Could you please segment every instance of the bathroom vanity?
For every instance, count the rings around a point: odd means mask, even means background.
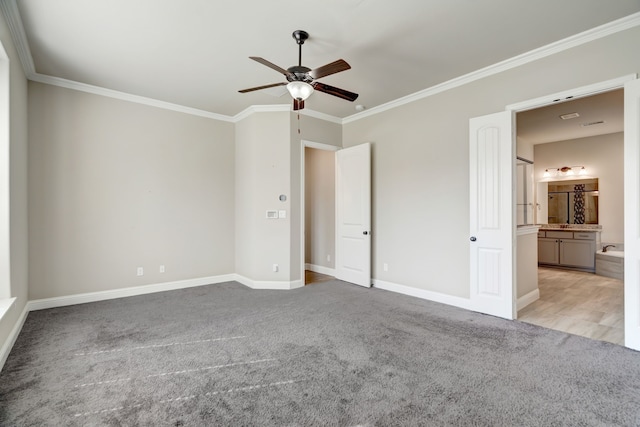
[[[575,226],[557,227],[542,226],[538,232],[538,264],[542,266],[551,266],[567,268],[591,272],[595,272],[595,254],[600,245],[600,229],[595,226],[585,228],[585,225],[573,225]]]

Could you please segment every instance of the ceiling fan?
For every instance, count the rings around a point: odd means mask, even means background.
[[[341,59],[317,68],[313,70],[302,65],[302,46],[309,37],[308,32],[301,30],[295,30],[292,35],[299,47],[299,58],[298,65],[284,69],[260,57],[251,57],[249,58],[260,63],[279,72],[285,76],[287,82],[276,83],[240,90],[240,94],[263,89],[286,85],[289,92],[293,98],[293,110],[300,110],[304,108],[304,101],[316,90],[322,92],[353,102],[358,98],[358,94],[322,83],[315,81],[326,76],[347,70],[351,68],[347,62]]]

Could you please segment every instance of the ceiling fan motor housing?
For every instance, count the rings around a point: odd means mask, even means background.
[[[292,81],[301,81],[309,83],[313,82],[313,78],[308,74],[311,69],[307,67],[303,66],[292,66],[287,69],[290,74],[286,76],[287,80],[291,82]]]

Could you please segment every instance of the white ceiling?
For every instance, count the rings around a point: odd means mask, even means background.
[[[624,117],[624,91],[620,89],[613,91],[577,99],[519,113],[517,117],[517,138],[532,144],[537,144],[581,138],[614,133],[623,131]],[[580,116],[564,120],[559,116],[576,112]]]
[[[606,23],[640,11],[640,0],[482,0],[326,0],[319,2],[284,0],[91,0],[16,0],[36,73],[145,97],[232,117],[252,105],[290,104],[289,96],[275,97],[267,91],[239,94],[239,89],[284,81],[283,75],[247,58],[260,56],[284,68],[297,64],[297,46],[290,34],[298,28],[311,34],[303,49],[303,64],[313,69],[342,57],[352,66],[351,70],[323,78],[322,82],[361,94],[355,104],[323,93],[314,93],[305,105],[309,109],[341,118],[354,114],[356,103],[372,108]]]

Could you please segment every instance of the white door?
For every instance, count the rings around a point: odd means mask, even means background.
[[[370,144],[366,143],[356,146],[337,151],[336,156],[336,278],[342,280],[366,287],[371,287],[371,216],[370,212],[371,186]]]
[[[640,351],[640,208],[638,204],[640,199],[640,80],[634,80],[625,84],[624,89],[624,209],[624,250],[625,254],[624,265],[624,280],[625,346]]]
[[[513,290],[514,270],[513,266],[514,244],[513,218],[514,214],[513,177],[515,158],[512,142],[512,111],[507,111],[476,118],[470,119],[470,277],[470,294],[471,308],[476,311],[513,320],[515,305],[513,299]]]

